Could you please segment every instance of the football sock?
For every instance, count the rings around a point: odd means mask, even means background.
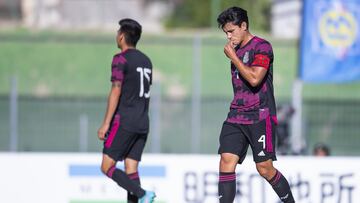
[[[293,203],[295,202],[288,182],[284,176],[277,170],[275,175],[272,179],[268,181],[271,185],[274,190],[277,194],[282,202],[287,203]]]
[[[140,186],[141,184],[140,185],[140,180],[138,172],[134,172],[136,173],[128,174],[128,177],[136,184]],[[132,194],[133,193],[129,192],[127,194],[127,203],[138,203],[138,198],[137,196]]]
[[[119,169],[118,169],[114,166],[112,166],[108,171],[106,174],[107,176],[113,180],[120,186],[129,192],[130,192],[139,198],[145,195],[145,191],[137,184],[129,178],[127,174],[123,171]]]
[[[235,172],[220,172],[219,177],[218,190],[219,198],[219,202],[222,203],[233,203],[234,199],[235,199],[236,189],[236,176]]]

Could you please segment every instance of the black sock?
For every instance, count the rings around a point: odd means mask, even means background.
[[[220,172],[219,177],[218,190],[219,198],[219,202],[222,203],[233,203],[234,199],[235,199],[236,189],[236,176],[235,172]]]
[[[136,184],[140,186],[141,184],[140,185],[140,180],[138,172],[134,172],[136,173],[128,174],[128,177]],[[127,195],[127,203],[138,203],[138,197],[134,195],[130,192],[128,192]]]
[[[269,182],[274,190],[277,194],[282,202],[287,203],[293,203],[295,202],[291,192],[289,184],[285,177],[277,170],[275,175]]]
[[[115,165],[108,170],[108,171],[106,175],[110,178],[114,180],[117,184],[129,192],[130,192],[135,195],[139,198],[145,195],[145,191],[137,184],[132,181],[127,175],[125,172],[119,169],[116,169]]]

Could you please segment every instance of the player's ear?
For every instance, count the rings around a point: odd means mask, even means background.
[[[124,37],[124,33],[119,33],[119,40],[121,41]]]
[[[247,23],[246,22],[242,22],[240,26],[241,30],[242,30],[246,31],[247,29]]]

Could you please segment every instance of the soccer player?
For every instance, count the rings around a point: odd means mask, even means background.
[[[224,53],[231,61],[231,72],[234,96],[230,106],[230,111],[225,122],[223,124],[219,140],[220,144],[218,152],[221,156],[220,161],[218,190],[220,203],[233,203],[236,191],[236,176],[235,171],[237,164],[241,164],[245,158],[249,144],[253,153],[253,158],[256,164],[256,168],[260,175],[266,179],[283,202],[290,203],[295,202],[288,183],[284,176],[273,165],[273,161],[276,160],[275,148],[275,126],[277,122],[274,96],[273,91],[273,54],[271,44],[265,40],[253,35],[249,31],[249,24],[246,10],[238,7],[231,7],[220,14],[217,19],[219,26],[225,33],[228,41],[224,48]]]
[[[149,118],[148,113],[150,93],[150,87],[152,80],[152,64],[150,60],[146,55],[135,47],[141,35],[142,28],[140,24],[134,20],[130,19],[123,19],[119,21],[120,28],[118,31],[116,39],[118,47],[122,51],[113,57],[111,68],[112,72],[111,77],[112,86],[108,98],[107,108],[103,122],[98,131],[98,138],[104,141],[101,169],[104,174],[113,180],[120,186],[128,191],[128,203],[134,203],[139,201],[141,203],[151,203],[155,197],[155,193],[141,188],[138,170],[138,166],[146,142],[149,129]],[[116,161],[124,161],[125,171],[116,168]]]

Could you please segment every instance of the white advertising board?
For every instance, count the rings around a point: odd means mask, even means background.
[[[126,202],[126,192],[117,186],[117,184],[103,175],[100,170],[101,154],[55,153],[0,153],[0,202],[11,203],[35,202],[40,203],[101,203]],[[155,190],[157,195],[156,203],[213,203],[218,202],[217,195],[218,167],[219,157],[215,155],[156,155],[144,154],[139,170],[142,184],[145,189]],[[288,180],[297,203],[360,203],[360,158],[354,157],[330,157],[326,158],[306,157],[288,157],[278,157],[278,161],[274,162],[275,167],[279,169]],[[279,201],[269,184],[258,175],[251,157],[247,157],[244,163],[237,166],[237,195],[234,202],[249,203],[275,203]],[[122,162],[117,167],[122,168]]]

